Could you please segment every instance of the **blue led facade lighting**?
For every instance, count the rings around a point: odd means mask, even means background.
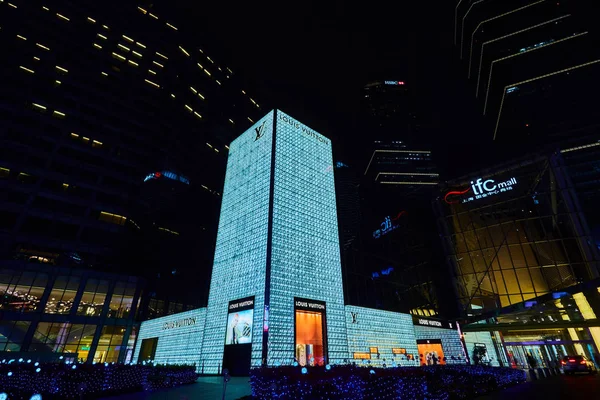
[[[369,365],[378,367],[405,366],[418,366],[418,353],[414,328],[411,315],[400,313],[348,305],[345,307],[349,352],[350,350],[350,361],[360,365],[366,359]]]
[[[444,329],[433,327],[415,325],[414,330],[417,342],[427,340],[439,340],[445,356],[446,358],[446,364],[464,364],[466,360],[463,347],[457,329]]]
[[[205,373],[218,373],[223,365],[225,351],[233,347],[225,344],[230,307],[241,299],[254,297],[250,366],[271,365],[293,365],[298,355],[297,319],[315,321],[323,340],[318,343],[302,343],[304,362],[342,363],[349,357],[344,309],[331,141],[282,112],[274,109],[231,143],[229,153],[206,319],[205,333],[201,354]]]
[[[204,330],[206,309],[200,308],[142,322],[136,344],[132,361],[138,363],[142,345],[146,339],[157,339],[156,346],[151,360],[158,364],[179,364],[196,365],[199,373],[201,372],[199,363],[200,359],[200,351],[202,343]]]

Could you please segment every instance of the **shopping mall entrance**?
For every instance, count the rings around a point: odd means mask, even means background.
[[[560,366],[560,362],[564,356],[582,355],[593,362],[600,367],[600,356],[596,348],[592,339],[572,340],[565,340],[561,338],[557,338],[548,340],[541,340],[519,341],[513,336],[506,335],[504,338],[504,344],[510,366],[514,368],[553,367]]]
[[[597,366],[600,365],[600,361],[596,352],[592,341],[582,341],[578,343],[568,342],[559,342],[551,344],[515,343],[505,343],[506,349],[510,364],[514,368],[528,368],[532,367],[531,360],[535,360],[536,367],[555,367],[565,355],[583,355],[590,360],[594,361]],[[579,351],[574,349],[579,347]]]

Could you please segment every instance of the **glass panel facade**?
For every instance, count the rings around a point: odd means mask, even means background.
[[[108,290],[109,280],[89,279],[86,284],[84,292],[77,310],[77,315],[96,316],[100,316],[106,300],[106,295]]]
[[[108,316],[115,318],[128,318],[131,309],[136,286],[132,283],[122,282],[120,281],[116,283],[110,302]]]
[[[231,143],[227,167],[206,319],[206,331],[202,353],[205,373],[217,373],[223,359],[227,306],[230,301],[255,296],[251,359],[251,366],[282,364],[292,364],[295,357],[294,296],[326,303],[324,342],[327,346],[328,363],[341,363],[348,357],[336,206],[331,141],[280,111],[275,111],[268,114]],[[270,294],[270,301],[265,304],[265,291]],[[268,347],[263,342],[264,332],[268,337]],[[328,285],[323,285],[324,276]]]
[[[77,359],[82,362],[87,360],[89,352],[91,348],[92,342],[97,326],[95,325],[74,324],[71,327],[65,343],[64,352],[69,353],[77,353]]]
[[[45,307],[45,313],[56,314],[67,314],[71,311],[80,282],[80,278],[76,276],[58,276],[55,282],[48,300]]]
[[[349,305],[345,306],[348,341],[348,345],[352,363],[362,364],[364,359],[370,359],[370,365],[379,367],[396,365],[401,366],[417,366],[418,355],[415,333],[411,315]]]
[[[27,321],[0,321],[0,351],[7,351],[16,352],[20,351],[27,331],[31,323]]]
[[[28,351],[45,352],[64,352],[64,350],[71,325],[70,323],[63,323],[41,322],[37,325],[32,342]]]
[[[137,327],[133,326],[131,330],[130,335],[128,339],[125,355],[124,360],[125,364],[133,361],[133,355],[135,348],[135,343],[137,336]]]
[[[205,373],[217,373],[222,362],[224,349],[228,302],[234,300],[255,295],[252,353],[252,364],[257,366],[261,364],[264,296],[269,214],[269,204],[273,126],[273,111],[256,123],[247,131],[231,143],[227,165],[211,282],[206,318],[205,335],[201,354]],[[293,316],[290,309],[290,321]]]
[[[18,271],[7,269],[3,269],[0,273],[0,310],[12,311],[29,312],[36,311],[48,281],[48,275],[44,273],[40,273],[29,271]]]
[[[29,351],[36,352],[75,353],[77,353],[77,359],[80,361],[86,361],[89,353],[97,326],[95,325],[44,322],[40,322],[37,326],[33,340],[29,347]]]
[[[293,118],[278,110],[276,117],[276,139],[273,193],[271,282],[269,349],[269,363],[291,363],[295,356],[293,323],[294,311],[294,297],[306,298],[326,303],[325,332],[327,363],[334,364],[344,362],[348,357],[348,347],[345,317],[335,190],[331,141]]]
[[[96,352],[95,351],[93,362],[117,362],[122,345],[124,334],[126,330],[126,326],[102,326],[102,331]]]
[[[140,297],[134,297],[143,283],[138,278],[105,274],[73,268],[69,269],[47,265],[40,266],[16,260],[11,268],[0,268],[0,351],[24,351],[45,353],[43,357],[53,359],[65,353],[75,355],[75,359],[81,361],[106,360],[110,362],[132,358],[137,331],[133,321],[134,317],[132,312],[133,302],[140,304]],[[114,288],[109,304],[105,304],[110,286]],[[24,317],[24,313],[36,313],[31,317],[25,317],[33,321],[19,321]],[[98,355],[90,352],[98,344]],[[97,329],[102,329],[100,337],[96,336]],[[124,335],[130,333],[123,346]],[[94,338],[99,339],[98,343],[94,343]]]
[[[569,189],[560,169],[556,167],[554,158],[544,158],[523,163],[518,166],[459,183],[456,188],[448,189],[440,201],[443,222],[447,229],[444,239],[448,253],[448,261],[457,271],[457,286],[461,304],[466,314],[471,315],[523,302],[591,278],[593,266],[591,261],[588,241],[583,230],[573,191]],[[455,196],[452,192],[465,192]]]

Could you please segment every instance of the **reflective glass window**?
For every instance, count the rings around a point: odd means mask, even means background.
[[[118,360],[119,354],[122,349],[123,338],[125,331],[125,326],[115,326],[105,325],[102,329],[102,331],[96,351],[94,355],[94,362],[117,362]]]
[[[106,300],[106,296],[108,289],[108,280],[89,279],[86,284],[83,295],[77,310],[77,315],[96,316],[100,316]]]
[[[5,287],[3,290],[3,309],[13,311],[18,311],[27,312],[36,311],[43,293],[48,282],[48,278],[47,274],[26,271],[19,275],[15,275]],[[8,277],[1,278],[6,281]]]
[[[110,302],[109,309],[109,317],[120,318],[125,318],[129,317],[135,292],[135,284],[120,281],[116,283]]]
[[[26,321],[0,321],[0,351],[7,351],[16,352],[20,351],[25,336],[30,325],[30,322]]]
[[[67,314],[71,311],[80,281],[80,278],[75,276],[59,276],[56,280],[45,307],[45,312],[53,314]]]

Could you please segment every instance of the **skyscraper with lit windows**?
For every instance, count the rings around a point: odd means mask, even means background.
[[[227,147],[235,132],[253,123],[261,107],[248,93],[231,68],[214,59],[184,27],[149,7],[114,1],[95,3],[61,0],[43,4],[16,0],[0,3],[0,46],[9,57],[0,67],[3,79],[0,95],[0,190],[4,195],[0,201],[0,261],[15,258],[65,266],[83,266],[169,279],[162,289],[172,285],[182,294],[193,277],[206,282],[210,271]],[[153,305],[153,309],[176,312],[163,303]]]

